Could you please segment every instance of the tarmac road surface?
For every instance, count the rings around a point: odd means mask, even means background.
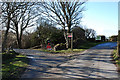
[[[118,80],[120,79],[120,75],[117,71],[117,68],[114,63],[113,65],[111,54],[114,48],[116,47],[117,43],[112,42],[106,43],[98,45],[90,49],[86,50],[75,57],[76,58],[70,59],[66,58],[68,57],[62,56],[57,56],[49,55],[49,53],[45,52],[41,52],[36,50],[20,49],[14,49],[18,52],[20,52],[27,55],[27,57],[31,58],[31,61],[29,65],[27,70],[25,72],[21,77],[21,79],[24,78],[86,78],[84,79],[93,78],[106,78]]]

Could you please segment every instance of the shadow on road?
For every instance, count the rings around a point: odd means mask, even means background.
[[[117,73],[115,65],[111,62],[112,58],[111,57],[111,53],[113,49],[116,45],[118,43],[103,43],[105,44],[101,44],[94,47],[85,51],[81,54],[75,56],[74,58],[70,59],[69,57],[61,56],[52,56],[48,55],[49,53],[40,52],[36,51],[32,51],[31,50],[32,54],[29,54],[25,53],[30,59],[31,57],[31,61],[26,71],[22,76],[21,78],[109,78],[118,78],[118,73]],[[32,53],[36,53],[37,54],[34,54]],[[114,79],[116,80],[118,79]]]

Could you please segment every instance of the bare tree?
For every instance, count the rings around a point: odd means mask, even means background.
[[[12,15],[15,10],[12,8],[15,6],[11,6],[12,4],[13,3],[5,2],[3,3],[1,3],[1,12],[2,12],[0,24],[4,27],[2,28],[6,28],[5,35],[4,33],[4,38],[2,44],[2,52],[6,51],[5,50],[6,43],[8,32],[10,28],[10,23],[12,16]]]
[[[95,38],[96,34],[96,31],[92,29],[85,29],[85,35],[87,39],[91,38]]]
[[[2,12],[2,20],[0,21],[4,26],[6,30],[4,36],[4,38],[2,46],[2,51],[4,51],[6,44],[7,36],[9,32],[9,30],[12,30],[16,33],[17,41],[20,49],[21,47],[21,41],[24,30],[29,27],[32,27],[34,23],[32,22],[34,22],[33,19],[37,16],[33,13],[35,13],[34,11],[34,7],[33,7],[35,3],[25,2],[5,2],[1,3],[2,7],[1,6]]]
[[[22,36],[25,29],[31,27],[35,25],[33,24],[35,24],[33,20],[37,15],[35,15],[33,9],[35,8],[33,7],[35,3],[31,3],[27,2],[23,3],[24,2],[18,2],[20,3],[15,3],[14,8],[19,7],[19,8],[20,9],[15,11],[13,16],[15,17],[12,18],[11,27],[10,28],[15,31],[18,44],[18,47],[21,48],[22,41],[20,40],[22,40]]]
[[[94,30],[92,30],[91,34],[91,38],[95,38],[96,36],[96,31]]]
[[[62,27],[64,31],[64,35],[66,42],[66,46],[68,49],[68,42],[67,33],[70,33],[71,31],[71,29],[72,27],[77,25],[80,24],[80,19],[81,21],[82,16],[81,14],[84,8],[83,5],[85,2],[83,2],[79,0],[75,0],[68,2],[61,2],[61,0],[50,1],[50,0],[41,4],[40,2],[40,7],[38,8],[40,12],[47,17],[49,18],[47,19],[54,21],[52,22],[56,23]],[[67,27],[67,31],[66,33],[66,29]]]

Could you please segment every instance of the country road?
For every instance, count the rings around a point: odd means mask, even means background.
[[[24,78],[88,78],[86,79],[91,78],[115,78],[115,80],[119,80],[120,76],[119,78],[120,74],[117,71],[117,69],[115,65],[114,65],[112,61],[111,54],[113,50],[116,46],[117,43],[109,42],[110,43],[106,43],[98,45],[90,49],[86,50],[83,52],[77,55],[78,56],[71,59],[68,58],[70,57],[62,56],[58,56],[50,55],[50,54],[46,52],[36,51],[38,50],[21,49],[15,49],[16,51],[27,55],[27,57],[31,58],[31,61],[29,65],[27,70],[25,72],[21,77],[21,79]]]

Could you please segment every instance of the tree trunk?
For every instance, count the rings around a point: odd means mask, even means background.
[[[19,34],[18,32],[17,37],[18,47],[21,48],[22,48],[21,45],[21,40],[19,36]]]
[[[19,40],[19,48],[22,48],[22,39],[23,31],[21,27],[21,30]]]
[[[22,47],[21,46],[21,41],[22,40],[18,39],[18,46],[21,50]]]
[[[117,47],[117,54],[120,58],[120,29],[118,32],[118,36]]]
[[[70,29],[71,31],[70,27],[69,25],[68,30],[68,31],[66,32],[71,33]]]
[[[67,35],[64,30],[64,35],[66,42],[66,47],[68,50],[68,40]]]
[[[119,53],[120,49],[119,46],[120,44],[118,40],[117,42],[117,56],[119,56],[120,58],[120,51]]]
[[[21,48],[21,44],[20,35],[18,29],[18,23],[15,23],[16,31],[17,42],[18,48]]]
[[[5,50],[7,39],[8,32],[10,28],[10,18],[8,18],[7,27],[6,25],[7,29],[5,32],[4,37],[4,39],[2,45],[2,52],[6,51]]]
[[[19,33],[16,31],[17,43],[17,45],[20,49],[20,45],[18,44],[20,44],[19,37]]]
[[[68,32],[67,30],[68,34],[69,36],[71,32],[70,29],[71,31],[71,26],[69,24],[68,27]],[[68,48],[70,48],[71,44],[70,46],[71,42],[71,38],[68,38]]]

